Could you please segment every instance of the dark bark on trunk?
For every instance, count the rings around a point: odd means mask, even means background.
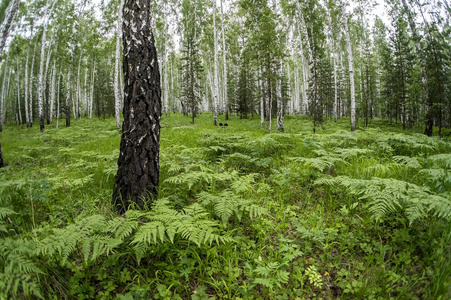
[[[0,145],[0,168],[3,168],[4,166],[4,162],[2,153],[1,144]]]
[[[160,78],[157,55],[151,25],[151,0],[125,0],[123,12],[123,41],[124,57],[123,61],[124,79],[124,100],[122,132],[120,150],[120,155],[118,161],[118,172],[115,179],[115,185],[113,195],[113,203],[120,212],[124,212],[132,204],[144,208],[149,206],[153,198],[157,196],[157,189],[159,182],[159,149],[161,105],[161,93]]]

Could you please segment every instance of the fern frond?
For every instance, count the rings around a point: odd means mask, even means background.
[[[436,166],[444,168],[451,169],[451,154],[449,153],[445,153],[443,154],[439,154],[431,156],[428,157],[428,160],[434,163]]]
[[[416,157],[400,156],[395,156],[394,155],[393,160],[399,164],[408,168],[415,169],[421,169],[422,167],[417,158]]]

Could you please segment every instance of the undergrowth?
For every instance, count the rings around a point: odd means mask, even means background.
[[[112,188],[116,172],[120,134],[113,119],[74,122],[73,127],[56,129],[49,126],[43,134],[36,128],[29,129],[7,126],[0,135],[6,167],[0,170],[0,299],[332,299],[449,299],[451,295],[451,141],[405,131],[380,120],[374,120],[371,128],[360,128],[354,133],[349,133],[349,119],[325,123],[312,135],[310,120],[304,116],[288,116],[285,120],[285,133],[268,133],[257,120],[242,120],[232,117],[228,127],[213,127],[210,114],[202,114],[192,126],[189,119],[179,115],[162,116],[159,199],[146,211],[130,209],[123,215],[117,215],[111,205]]]

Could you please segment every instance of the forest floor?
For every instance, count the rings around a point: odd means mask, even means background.
[[[268,134],[268,130],[260,127],[259,117],[243,121],[235,117],[225,122],[221,115],[218,122],[228,123],[228,127],[213,127],[211,114],[201,114],[192,125],[189,118],[173,114],[162,117],[159,198],[149,211],[130,210],[124,215],[118,216],[110,204],[119,151],[120,133],[115,127],[115,119],[74,121],[71,128],[48,126],[42,134],[37,125],[30,129],[7,126],[0,136],[6,167],[0,170],[0,299],[26,299],[38,297],[46,299],[383,299],[451,299],[451,139],[429,138],[418,132],[408,131],[382,120],[374,120],[369,128],[359,127],[355,133],[349,133],[349,119],[325,122],[313,135],[311,121],[306,116],[286,116],[285,132]]]

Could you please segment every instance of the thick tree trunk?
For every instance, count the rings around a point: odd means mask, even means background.
[[[123,121],[120,151],[118,162],[118,172],[115,179],[115,185],[113,195],[113,203],[121,213],[130,207],[132,203],[142,208],[149,207],[153,198],[157,196],[157,190],[159,182],[159,151],[161,104],[161,93],[160,78],[157,55],[151,25],[151,0],[126,0],[123,12],[123,52],[124,57],[123,66],[125,74]]]
[[[351,99],[351,131],[355,131],[356,127],[356,108],[355,97],[354,74],[354,63],[353,59],[352,46],[349,32],[348,25],[347,17],[344,6],[343,7],[343,21],[345,28],[345,33],[347,45],[347,48],[349,64],[350,87]]]

